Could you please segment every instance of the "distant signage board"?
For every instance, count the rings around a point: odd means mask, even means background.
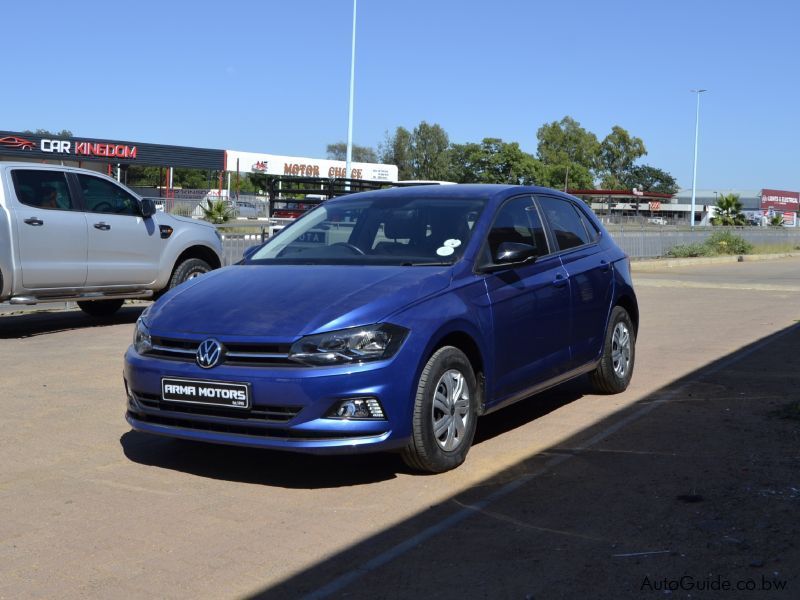
[[[262,173],[270,175],[327,178],[334,179],[348,178],[345,161],[286,156],[226,150],[226,170],[231,171]],[[393,182],[398,180],[398,167],[394,165],[371,163],[352,162],[349,178],[356,179]]]
[[[136,164],[156,166],[222,170],[224,162],[224,150],[207,149],[80,137],[63,138],[55,136],[0,131],[0,155],[8,159],[29,159],[81,161],[99,161],[115,164]]]
[[[800,192],[767,189],[763,189],[761,193],[761,210],[767,210],[771,208],[775,211],[780,212],[795,212],[800,210]]]

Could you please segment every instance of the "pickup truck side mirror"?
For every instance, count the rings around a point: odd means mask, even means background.
[[[152,216],[156,212],[156,208],[155,204],[153,200],[149,198],[142,198],[140,201],[140,210],[141,214],[144,218],[148,218]]]

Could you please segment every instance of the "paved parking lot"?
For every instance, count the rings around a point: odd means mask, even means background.
[[[753,565],[750,575],[778,572],[798,589],[797,551],[786,547],[779,570],[769,552],[762,553],[744,523],[717,527],[714,516],[685,515],[701,533],[687,540],[659,529],[679,510],[663,503],[651,515],[647,507],[680,489],[691,509],[703,499],[697,486],[715,470],[730,464],[729,454],[764,432],[735,415],[725,431],[716,427],[744,394],[778,410],[793,395],[791,368],[797,373],[800,259],[698,266],[635,274],[642,315],[636,370],[630,390],[618,396],[590,396],[585,382],[577,381],[484,418],[465,466],[439,476],[410,475],[396,456],[311,457],[166,440],[131,432],[125,422],[121,359],[141,307],[126,307],[114,320],[98,324],[75,310],[0,313],[0,407],[0,598],[36,597],[223,598],[308,594],[367,597],[441,596],[570,597],[570,589],[592,597],[635,597],[643,573],[680,575],[681,555],[695,561],[697,576],[704,576],[710,553],[699,546],[728,537]],[[779,491],[765,474],[762,489],[783,496],[763,507],[766,530],[791,521],[783,509],[798,507],[789,482]],[[711,450],[698,443],[683,447],[687,430],[674,426],[687,416],[676,408],[696,410],[691,439],[710,440],[719,431],[728,436]],[[780,440],[797,444],[795,421],[780,420]],[[613,518],[630,521],[623,536],[603,509],[617,506]],[[685,456],[685,461],[643,462],[638,456]],[[659,551],[671,559],[670,565],[642,561],[659,560]],[[697,405],[679,403],[703,397]]]

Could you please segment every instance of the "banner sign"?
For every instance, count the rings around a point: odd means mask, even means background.
[[[228,171],[235,171],[238,162],[240,172],[264,173],[271,175],[332,178],[346,178],[346,162],[336,160],[308,158],[226,150],[226,167]],[[377,181],[393,182],[398,180],[398,167],[394,165],[352,162],[350,178]]]
[[[154,166],[194,168],[199,169],[222,170],[224,162],[224,151],[208,149],[78,137],[64,138],[25,133],[0,131],[0,156],[8,160],[21,159],[63,160],[70,161],[100,161],[113,164],[136,164]]]
[[[762,189],[761,194],[761,209],[764,210],[771,208],[780,212],[795,212],[800,210],[800,192],[787,191],[766,189]]]

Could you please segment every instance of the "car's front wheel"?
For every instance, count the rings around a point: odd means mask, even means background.
[[[77,303],[79,308],[85,313],[94,317],[109,317],[116,313],[122,306],[125,300],[120,299],[114,299],[112,300],[78,301]]]
[[[416,470],[437,473],[452,469],[463,463],[471,445],[476,427],[478,399],[478,391],[475,375],[467,357],[458,348],[447,346],[436,351],[427,362],[419,378],[412,417],[412,440],[402,452],[402,458],[407,465]]]
[[[604,342],[603,352],[599,365],[590,375],[593,386],[597,392],[608,394],[623,392],[628,386],[632,377],[635,359],[635,331],[628,312],[620,306],[616,306],[612,311]]]

